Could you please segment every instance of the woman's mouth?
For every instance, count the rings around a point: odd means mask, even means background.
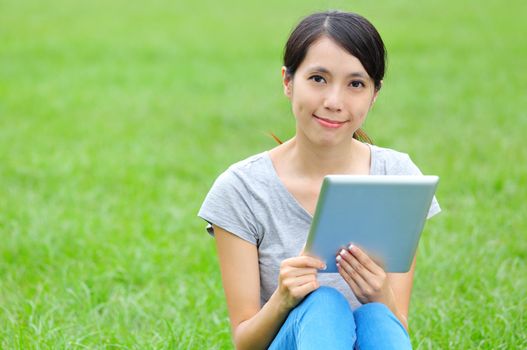
[[[325,127],[330,128],[338,128],[342,126],[349,121],[338,121],[330,119],[319,117],[313,114],[313,116],[317,121],[319,124]]]

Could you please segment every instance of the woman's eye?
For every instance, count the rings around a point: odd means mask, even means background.
[[[349,84],[353,87],[356,88],[363,87],[364,85],[364,83],[360,81],[353,81]]]
[[[315,76],[312,76],[308,79],[315,81],[317,83],[321,83],[325,82],[325,79],[322,77],[318,75],[313,75]]]

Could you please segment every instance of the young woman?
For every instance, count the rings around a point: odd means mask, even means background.
[[[371,23],[357,14],[332,11],[308,16],[294,29],[286,45],[282,73],[284,93],[290,101],[296,121],[296,132],[293,138],[271,150],[253,156],[233,165],[217,179],[202,205],[199,216],[209,223],[209,232],[215,236],[234,342],[237,349],[347,349],[410,349],[411,345],[406,329],[415,262],[408,273],[400,274],[385,273],[363,250],[351,245],[336,256],[340,273],[317,274],[317,270],[324,269],[324,263],[318,259],[302,254],[323,179],[326,174],[417,175],[421,173],[406,154],[374,146],[360,128],[378,96],[385,70],[385,48],[380,36]],[[434,198],[428,217],[440,212],[440,208]]]

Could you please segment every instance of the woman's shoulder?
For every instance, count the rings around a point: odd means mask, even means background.
[[[247,186],[255,182],[260,182],[268,173],[270,160],[267,152],[260,152],[262,153],[255,154],[236,162],[231,165],[219,175],[215,182],[215,185],[240,186],[242,185]]]
[[[374,145],[370,145],[371,149],[371,175],[421,175],[421,172],[407,153],[392,149]]]
[[[227,168],[222,175],[231,173],[240,176],[255,176],[264,172],[264,170],[268,168],[269,157],[267,151],[252,155],[248,157],[238,161],[234,163]]]
[[[403,158],[408,157],[408,154],[400,151],[389,148],[383,147],[376,145],[370,144],[372,145],[369,145],[372,151],[377,157],[381,157],[384,159],[399,159]]]
[[[231,165],[217,177],[205,198],[197,215],[209,223],[208,232],[213,235],[212,224],[216,225],[254,244],[260,240],[259,230],[256,223],[255,214],[259,210],[254,200],[255,195],[261,187],[258,173],[265,173],[266,152],[246,158]]]

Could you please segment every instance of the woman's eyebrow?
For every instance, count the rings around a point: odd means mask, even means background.
[[[321,66],[315,66],[311,68],[307,71],[314,72],[318,72],[322,73],[331,74],[331,72],[327,69]],[[357,71],[359,72],[353,72],[349,73],[346,77],[355,77],[366,78],[369,76],[363,72]]]

